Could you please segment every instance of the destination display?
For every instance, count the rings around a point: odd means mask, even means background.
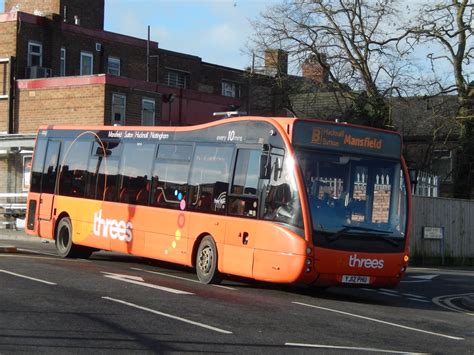
[[[294,126],[293,133],[293,144],[296,146],[302,146],[310,148],[326,149],[336,151],[347,152],[385,157],[399,159],[401,155],[402,143],[399,134],[351,126],[331,123],[303,121],[297,121]]]

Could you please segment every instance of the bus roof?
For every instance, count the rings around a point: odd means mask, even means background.
[[[114,130],[119,131],[124,130],[140,130],[174,132],[182,132],[198,130],[217,126],[222,124],[243,121],[260,121],[272,123],[281,127],[287,134],[291,142],[292,139],[293,126],[296,122],[301,121],[310,122],[318,124],[352,127],[373,131],[383,132],[397,136],[400,136],[400,133],[393,131],[386,130],[360,125],[316,119],[289,117],[275,117],[253,116],[241,116],[239,117],[224,118],[211,122],[197,125],[183,126],[125,126],[87,125],[40,125],[37,130]]]

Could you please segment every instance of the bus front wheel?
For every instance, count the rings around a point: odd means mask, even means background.
[[[65,217],[60,220],[57,227],[55,242],[57,252],[60,257],[65,258],[87,258],[91,255],[92,251],[88,248],[75,245],[72,241],[72,226],[71,221],[69,217]]]
[[[217,249],[216,245],[212,237],[208,235],[202,239],[197,252],[196,261],[196,271],[198,278],[202,283],[209,284],[219,284],[222,280],[222,276],[218,270],[217,265],[217,257],[218,259]]]

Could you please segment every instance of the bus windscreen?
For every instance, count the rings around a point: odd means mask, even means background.
[[[328,247],[332,247],[338,239],[360,240],[369,238],[387,241],[397,247],[402,247],[406,232],[406,190],[400,162],[371,157],[366,157],[355,155],[330,153],[313,150],[297,150],[296,156],[304,177],[307,197],[311,215],[313,231],[313,238],[316,245],[324,244]]]

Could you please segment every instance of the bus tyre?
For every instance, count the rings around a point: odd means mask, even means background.
[[[198,278],[202,283],[209,284],[219,284],[222,280],[222,276],[217,268],[217,258],[218,258],[216,245],[212,237],[208,235],[202,239],[197,252],[196,261],[196,271]]]
[[[73,244],[72,239],[72,225],[69,217],[65,217],[60,220],[57,227],[55,242],[57,252],[60,257],[65,258],[87,258],[92,254],[92,250],[88,248],[79,246]]]

